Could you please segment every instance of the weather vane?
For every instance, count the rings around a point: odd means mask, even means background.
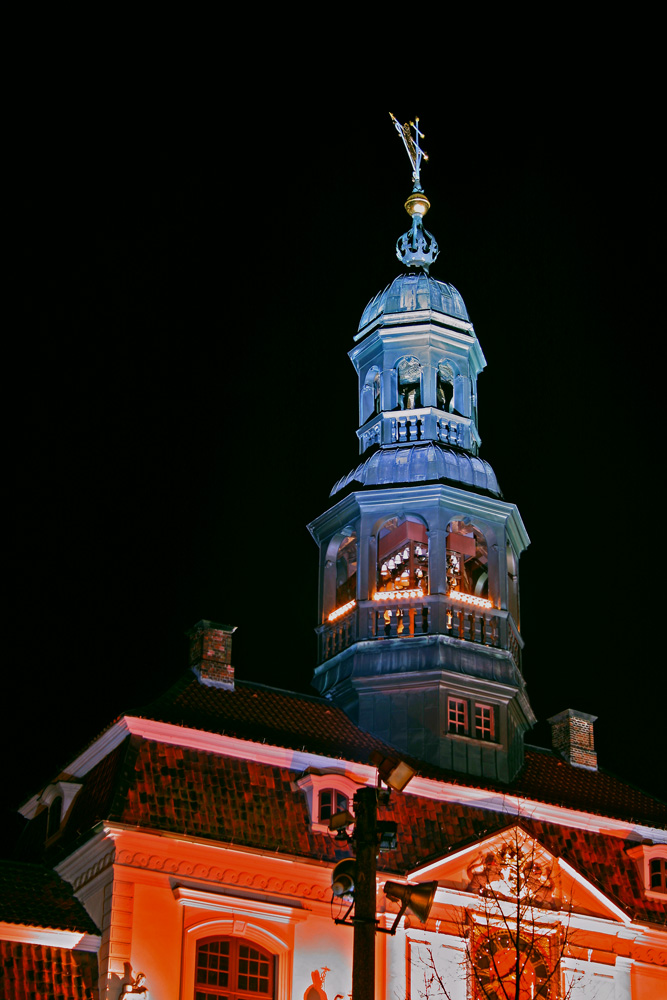
[[[391,118],[397,131],[401,137],[411,162],[413,169],[412,179],[415,184],[420,186],[420,168],[422,158],[428,161],[428,154],[419,146],[419,140],[425,137],[419,130],[419,118],[402,125],[400,123],[390,111],[389,113]],[[414,140],[411,134],[410,128],[414,129]]]
[[[419,129],[419,118],[402,125],[390,111],[391,119],[404,144],[413,168],[413,189],[405,204],[405,208],[412,219],[412,228],[400,237],[396,245],[396,254],[399,260],[408,267],[420,268],[427,273],[430,265],[438,257],[439,250],[436,240],[423,226],[422,221],[431,204],[423,191],[420,181],[420,170],[422,158],[428,160],[428,156],[419,145],[420,139],[425,138]],[[410,130],[414,129],[414,138]]]

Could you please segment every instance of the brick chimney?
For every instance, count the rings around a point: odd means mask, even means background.
[[[189,663],[191,668],[197,676],[201,684],[234,691],[234,669],[231,662],[232,636],[237,626],[224,625],[201,619],[187,634],[190,640]]]
[[[552,728],[552,748],[559,752],[571,765],[597,771],[597,755],[594,748],[594,732],[593,725],[597,717],[572,709],[567,709],[547,720]]]

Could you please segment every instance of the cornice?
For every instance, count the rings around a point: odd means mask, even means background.
[[[152,741],[185,747],[239,759],[250,759],[256,762],[299,772],[305,771],[308,767],[344,769],[370,786],[376,782],[376,771],[372,766],[313,753],[290,749],[133,716],[124,716],[74,761],[68,771],[77,777],[82,777],[130,733]],[[527,817],[541,821],[619,837],[625,840],[638,841],[649,839],[662,844],[667,843],[667,830],[526,798],[520,795],[417,776],[412,780],[406,793],[485,809],[516,818]]]
[[[88,934],[77,931],[38,927],[30,925],[8,923],[0,921],[0,940],[62,948],[70,950],[78,950],[90,952],[97,952],[101,945],[101,936]]]

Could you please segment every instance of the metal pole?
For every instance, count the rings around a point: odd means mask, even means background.
[[[375,988],[376,883],[377,823],[377,797],[375,788],[366,786],[358,790],[354,798],[355,818],[356,861],[357,865],[354,897],[355,901],[352,988],[352,1000],[374,1000]]]

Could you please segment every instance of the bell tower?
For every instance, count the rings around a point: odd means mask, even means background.
[[[407,269],[367,304],[349,355],[359,378],[359,465],[336,483],[330,495],[335,504],[308,526],[319,548],[319,648],[314,687],[337,703],[359,725],[407,753],[450,770],[510,782],[523,763],[523,734],[535,723],[521,671],[518,562],[529,541],[516,505],[504,501],[492,467],[478,456],[481,441],[477,421],[477,379],[486,362],[462,298],[453,286],[430,277],[429,269],[439,253],[436,241],[422,224],[430,204],[419,182],[422,151],[418,121],[402,126],[394,119],[413,166],[413,189],[405,205],[413,224],[397,243],[396,254]]]

